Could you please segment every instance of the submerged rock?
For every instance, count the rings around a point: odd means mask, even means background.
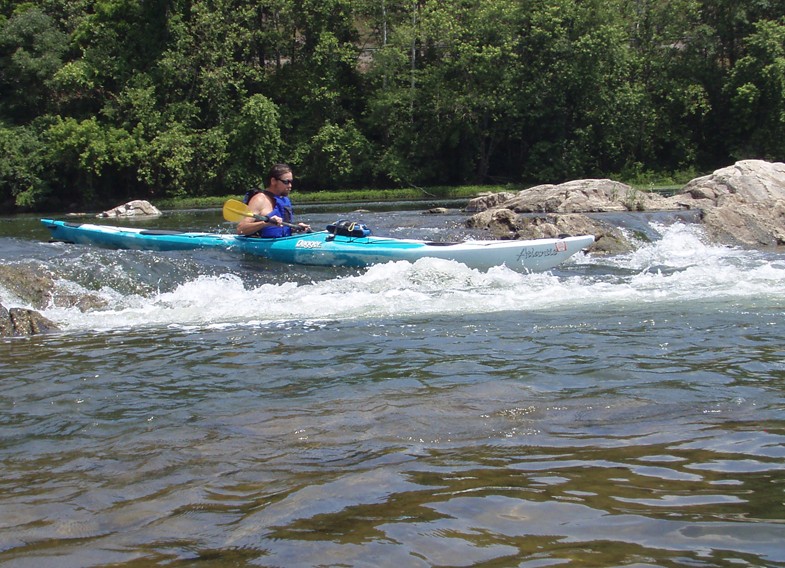
[[[0,303],[0,337],[27,336],[47,333],[59,329],[57,325],[40,314],[36,311],[22,308],[12,308],[9,310]]]
[[[9,309],[2,307],[0,318],[0,336],[12,336],[36,334],[59,329],[56,325],[36,311],[52,306],[65,308],[76,307],[82,312],[105,307],[108,301],[97,294],[86,291],[81,293],[67,291],[58,286],[54,275],[36,265],[13,264],[11,265],[0,265],[0,286],[13,296],[35,309],[15,308]]]
[[[99,295],[89,292],[78,293],[64,290],[57,286],[55,275],[48,271],[43,271],[38,265],[16,264],[10,265],[0,265],[0,284],[13,295],[36,309],[43,309],[51,305],[64,308],[77,307],[82,312],[92,309],[105,307],[108,302]]]
[[[47,272],[42,272],[38,266],[15,265],[0,265],[0,284],[20,299],[38,309],[44,308],[51,300],[54,283],[52,276]]]

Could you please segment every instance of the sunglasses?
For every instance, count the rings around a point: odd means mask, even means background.
[[[291,179],[284,180],[280,178],[276,178],[278,181],[286,185],[290,185],[291,186],[293,182],[293,180]]]

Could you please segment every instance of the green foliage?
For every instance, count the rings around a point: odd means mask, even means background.
[[[295,163],[305,164],[300,175],[312,179],[325,178],[327,182],[322,182],[322,187],[330,188],[341,187],[350,187],[362,182],[368,175],[370,155],[368,141],[356,126],[352,120],[342,125],[326,123],[307,144],[301,148],[301,154],[295,151],[294,158]]]
[[[188,0],[34,0],[0,3],[0,203],[4,207],[49,207],[56,203],[112,202],[129,197],[200,198],[239,192],[259,183],[272,161],[293,163],[304,189],[482,183],[538,183],[619,174],[642,180],[713,168],[740,156],[783,160],[785,148],[785,0],[580,0],[457,0],[446,2],[413,2],[409,0]]]
[[[49,83],[63,64],[63,58],[67,49],[67,36],[58,28],[54,19],[34,5],[25,5],[25,9],[20,9],[0,26],[0,90],[3,94],[0,98],[0,111],[4,117],[18,123],[22,123],[46,112],[49,92]]]
[[[33,129],[29,127],[8,127],[0,125],[0,205],[6,206],[33,207],[41,205],[49,195],[49,188],[43,174],[45,163],[41,156],[43,151],[43,146]]]
[[[257,94],[248,99],[236,118],[227,122],[226,128],[228,139],[227,151],[231,148],[231,161],[228,168],[226,186],[228,190],[241,192],[250,187],[263,183],[263,177],[269,169],[269,165],[279,160],[282,143],[278,108],[271,100],[261,94]]]
[[[155,193],[175,197],[187,195],[191,180],[199,181],[191,166],[195,163],[200,140],[200,136],[182,123],[174,122],[169,124],[152,138],[145,148],[139,165],[138,172],[139,179]]]
[[[125,130],[101,123],[94,117],[82,121],[72,118],[64,118],[57,117],[44,134],[47,151],[46,161],[64,178],[80,188],[87,200],[103,199],[108,190],[109,174],[116,175],[134,165],[138,159],[139,149],[136,140]]]
[[[730,95],[732,109],[738,118],[736,125],[738,143],[734,153],[741,158],[760,156],[771,159],[781,159],[785,154],[785,19],[779,22],[763,21],[756,23],[754,32],[746,38],[747,53],[737,61],[730,73],[727,89]]]

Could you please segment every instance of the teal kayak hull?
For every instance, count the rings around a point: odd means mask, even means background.
[[[221,249],[259,256],[283,263],[308,265],[361,267],[394,261],[414,262],[422,258],[437,258],[457,261],[472,268],[486,270],[490,267],[504,265],[519,272],[537,272],[551,269],[594,242],[594,237],[590,235],[549,239],[493,241],[467,241],[456,243],[443,243],[373,236],[355,237],[336,235],[323,231],[270,239],[217,233],[153,230],[46,219],[41,219],[42,224],[50,230],[52,240],[107,248],[164,251],[207,249]]]

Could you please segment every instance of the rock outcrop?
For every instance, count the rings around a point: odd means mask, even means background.
[[[717,170],[713,174],[695,179],[688,183],[679,194],[669,199],[675,207],[703,210],[703,223],[708,233],[717,241],[729,244],[752,246],[774,246],[785,245],[785,163],[774,163],[757,160],[745,160],[723,169]]]
[[[470,201],[465,210],[472,212],[477,212],[494,207],[503,207],[518,213],[577,213],[600,212],[643,211],[661,210],[672,207],[666,198],[659,195],[637,190],[625,184],[607,179],[587,179],[572,181],[557,185],[546,184],[537,186],[512,194],[508,192],[486,197],[480,197]]]
[[[658,194],[637,190],[625,184],[607,179],[573,181],[557,185],[541,185],[514,193],[507,192],[481,196],[470,201],[465,210],[476,213],[466,222],[469,227],[488,229],[495,238],[534,238],[565,233],[569,234],[592,233],[597,239],[591,250],[595,252],[617,253],[633,248],[619,229],[599,220],[587,218],[586,213],[674,211],[689,209],[702,211],[701,220],[710,236],[720,243],[747,246],[785,245],[785,164],[753,160],[746,160],[690,182],[677,195],[667,198]]]
[[[146,200],[134,200],[99,214],[95,216],[100,218],[113,217],[139,217],[143,216],[150,217],[160,216],[162,212]]]

